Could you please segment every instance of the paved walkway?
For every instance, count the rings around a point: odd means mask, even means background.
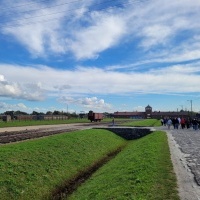
[[[181,198],[181,200],[200,200],[200,130],[186,129],[181,130],[183,129],[174,130],[172,127],[169,131],[166,127],[160,127],[157,129],[161,129],[167,132],[172,161],[173,163],[175,172],[177,176],[179,189],[179,193]]]

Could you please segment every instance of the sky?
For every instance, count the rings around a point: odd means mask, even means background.
[[[0,0],[0,113],[11,110],[15,111],[19,110],[27,113],[52,111],[56,110],[66,112],[87,112],[91,109],[95,112],[144,111],[146,106],[150,105],[153,111],[172,111],[189,110],[200,112],[200,1],[196,0],[98,0],[16,0]]]

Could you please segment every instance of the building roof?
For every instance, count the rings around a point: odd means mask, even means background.
[[[117,116],[123,116],[121,115],[126,116],[130,116],[139,115],[143,115],[146,113],[144,112],[114,112],[114,115]]]
[[[155,111],[153,113],[152,111],[152,116],[158,116],[156,115],[163,116],[174,116],[178,117],[184,115],[188,115],[189,112],[187,111],[180,112],[176,112],[172,111],[173,112],[167,111],[169,112],[160,111],[162,112],[158,111],[159,112]]]
[[[144,108],[153,108],[149,105]]]

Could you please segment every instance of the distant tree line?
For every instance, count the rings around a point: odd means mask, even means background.
[[[47,111],[46,113],[34,111],[30,114],[22,111],[17,110],[19,111],[7,111],[3,113],[0,114],[1,115],[10,115],[13,120],[14,118],[14,116],[25,115],[32,115],[36,116],[35,115],[39,116],[46,115],[59,115],[68,116],[70,118],[87,118],[87,115],[88,113],[83,112],[79,114],[78,114],[75,112],[72,113],[60,111],[56,110],[52,112],[53,111]],[[104,112],[104,117],[112,118],[113,117],[113,113]]]
[[[2,115],[10,115],[12,117],[18,115],[60,115],[72,117],[78,117],[78,115],[74,112],[72,113],[60,111],[54,110],[56,111],[51,112],[53,111],[47,111],[46,113],[34,111],[30,114],[27,113],[22,111],[7,111],[3,113],[0,114]]]

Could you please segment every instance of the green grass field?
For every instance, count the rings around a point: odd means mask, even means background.
[[[150,127],[161,126],[160,120],[154,119],[144,119],[140,120],[134,120],[120,124],[121,126],[125,126],[138,127]]]
[[[84,200],[88,199],[102,200],[106,199],[119,200],[178,200],[179,198],[177,192],[176,178],[173,172],[172,164],[170,160],[170,155],[165,132],[155,132],[141,139],[129,142],[126,148],[112,160],[100,169],[69,198],[71,200]]]
[[[6,122],[0,121],[0,128],[7,127],[18,127],[25,126],[44,125],[51,125],[62,124],[81,123],[91,123],[88,119],[84,118],[85,119],[77,119],[73,118],[75,119],[61,120],[29,120],[23,121],[25,120],[18,121],[20,120]],[[139,127],[144,126],[148,127],[159,126],[161,125],[160,120],[154,119],[143,119],[141,120],[116,118],[115,121],[115,123],[124,126],[132,126]],[[112,118],[105,118],[101,121],[104,122],[112,122]],[[123,122],[124,120],[124,124]],[[101,123],[100,121],[99,123]]]
[[[70,118],[72,119],[64,120],[25,120],[20,120],[22,121],[17,120],[6,122],[0,121],[0,128],[7,127],[17,127],[26,126],[43,125],[48,125],[63,124],[80,123],[92,123],[86,118],[80,119],[74,118]],[[97,123],[106,122],[112,122],[112,118],[105,118],[100,122]],[[127,119],[123,119],[119,118],[120,119],[115,119],[116,122],[127,121]]]
[[[88,119],[70,119],[66,120],[25,120],[27,121],[23,120],[20,121],[18,120],[6,122],[0,121],[0,128],[5,127],[15,127],[26,126],[43,125],[47,125],[62,124],[79,123],[85,123],[89,122]]]
[[[94,130],[79,131],[65,134],[62,134],[14,144],[2,145],[0,147],[0,199],[5,200],[17,199],[21,200],[43,199],[47,198],[53,190],[60,186],[67,180],[71,178],[81,171],[90,166],[109,153],[124,145],[125,140],[106,130]]]
[[[93,177],[79,188],[70,198],[73,199],[168,199],[178,199],[176,188],[176,180],[170,159],[166,134],[163,132],[156,132],[135,141],[127,141],[108,131],[99,129],[93,129],[89,130],[79,131],[65,134],[61,134],[14,144],[0,145],[0,191],[1,199],[6,200],[14,199],[18,200],[37,199],[37,200],[50,198],[53,191],[60,187],[68,180],[76,176],[79,172],[83,171],[110,153],[127,144],[127,147],[112,160],[96,172]]]

